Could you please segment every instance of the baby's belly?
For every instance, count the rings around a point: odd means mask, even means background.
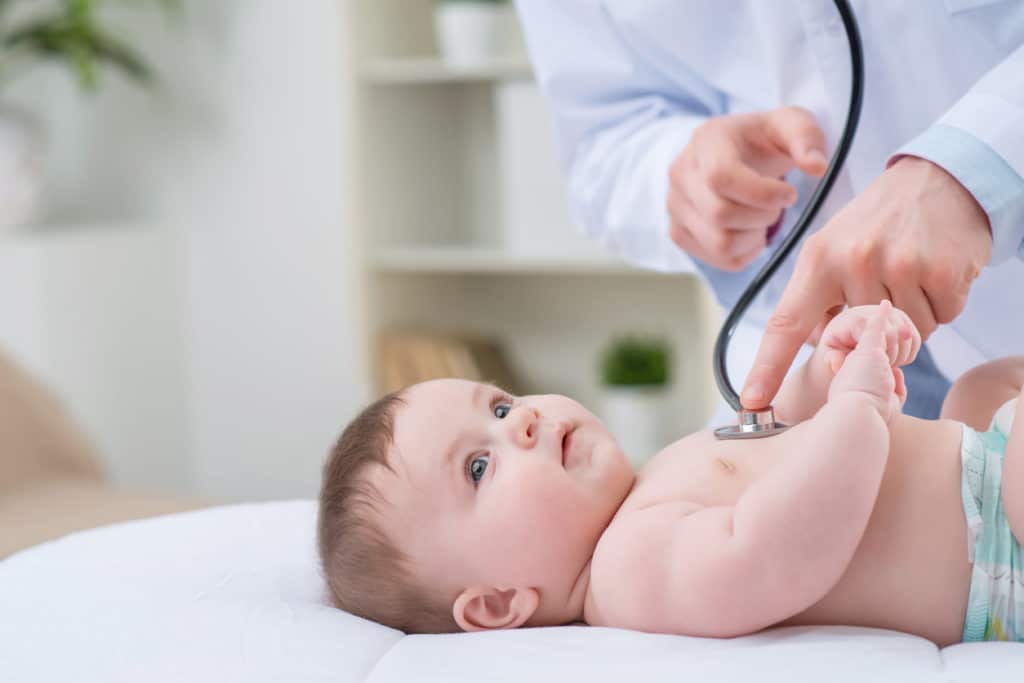
[[[877,503],[864,537],[844,575],[826,597],[785,624],[846,624],[888,628],[919,634],[943,646],[960,641],[969,588],[971,567],[967,553],[966,524],[961,504],[960,424],[949,421],[929,422],[907,417],[894,426],[891,454]]]

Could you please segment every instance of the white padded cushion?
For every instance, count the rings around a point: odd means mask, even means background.
[[[474,681],[577,680],[606,681],[792,682],[809,681],[978,682],[980,676],[1024,681],[1024,644],[990,643],[951,646],[941,651],[924,639],[882,630],[832,627],[782,629],[728,641],[696,639],[579,626],[443,636],[408,636],[328,607],[314,549],[315,503],[303,501],[229,506],[116,525],[77,534],[23,552],[0,564],[0,681],[92,681],[221,683],[231,681]]]
[[[251,681],[363,681],[380,657],[402,637],[402,633],[355,617],[328,606],[316,560],[314,542],[315,504],[304,501],[223,507],[115,525],[76,534],[18,553],[0,565],[0,681],[120,681],[139,683],[162,681],[202,682]]]

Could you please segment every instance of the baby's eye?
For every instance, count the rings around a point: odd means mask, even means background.
[[[512,408],[512,404],[508,402],[500,402],[495,406],[494,411],[495,416],[500,419],[504,419],[508,415]]]
[[[467,471],[471,480],[476,484],[482,479],[489,463],[490,456],[488,454],[484,454],[471,459],[467,466]]]

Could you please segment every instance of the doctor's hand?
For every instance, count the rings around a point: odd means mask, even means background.
[[[690,142],[671,165],[667,200],[671,239],[688,254],[716,268],[732,271],[745,267],[766,247],[768,229],[778,222],[784,208],[796,203],[797,191],[780,177],[794,168],[817,177],[824,173],[829,162],[825,155],[825,136],[811,113],[796,107],[786,107],[770,111],[712,117],[693,132]]]
[[[971,285],[991,256],[992,241],[987,216],[969,192],[940,167],[917,157],[902,157],[804,243],[789,282],[768,324],[740,399],[748,410],[769,405],[799,348],[808,338],[816,342],[817,332],[845,306],[855,306],[887,299],[908,315],[925,340],[939,324],[950,322],[963,310]]]

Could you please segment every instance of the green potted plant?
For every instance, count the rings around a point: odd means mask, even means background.
[[[671,378],[671,349],[669,343],[663,338],[630,335],[614,338],[601,355],[600,372],[603,391],[602,414],[607,426],[619,442],[631,463],[637,468],[664,446],[667,433],[665,426],[665,405]]]
[[[94,91],[99,87],[101,75],[106,69],[117,69],[135,82],[148,83],[153,79],[147,64],[133,48],[106,29],[99,15],[101,0],[0,0],[0,88],[24,77],[35,67],[48,61],[65,65],[84,91]],[[0,208],[0,228],[30,223],[38,210],[45,165],[45,147],[42,127],[32,114],[5,102],[0,105]],[[177,0],[131,0],[138,5],[156,2],[169,8],[177,6]],[[130,4],[128,0],[122,0],[121,4]]]
[[[505,0],[435,0],[435,27],[442,59],[451,67],[462,68],[487,65],[501,57],[504,50],[504,42],[509,3]]]

